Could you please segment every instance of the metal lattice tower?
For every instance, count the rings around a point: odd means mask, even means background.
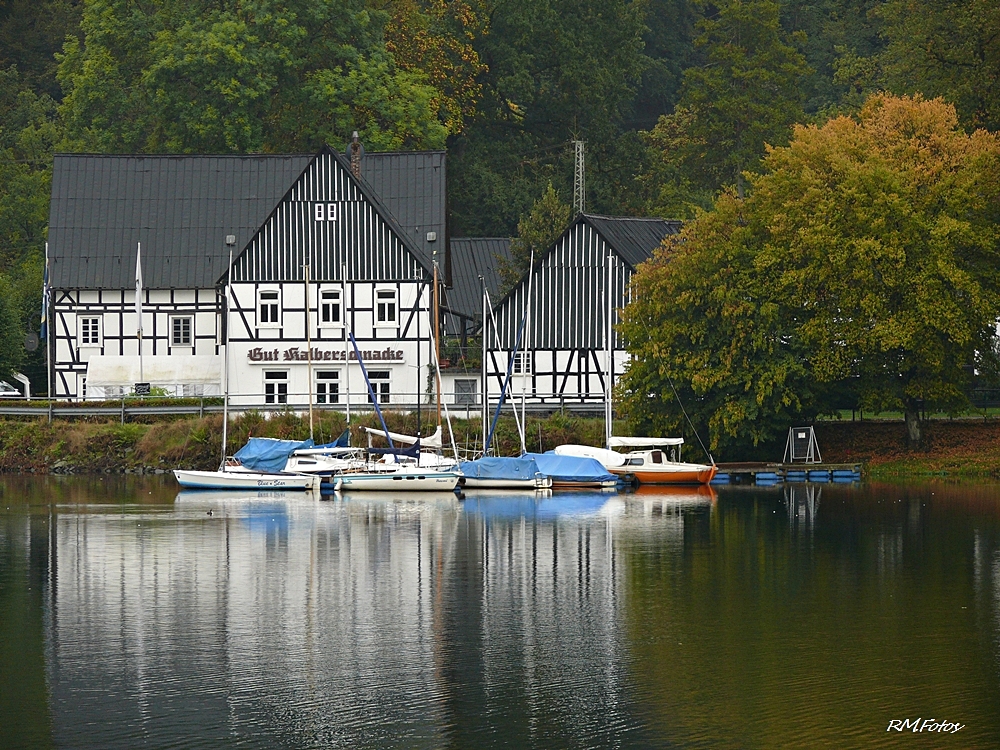
[[[579,140],[572,141],[575,151],[574,190],[573,208],[575,214],[579,215],[585,212],[585,202],[586,198],[585,187],[585,145],[583,141]]]

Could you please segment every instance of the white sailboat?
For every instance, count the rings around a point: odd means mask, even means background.
[[[217,471],[207,471],[175,469],[173,473],[178,483],[185,489],[215,490],[226,489],[275,489],[309,491],[319,491],[321,479],[320,475],[308,474],[274,473],[253,471],[244,467],[236,460],[226,456],[228,420],[229,361],[228,320],[226,330],[224,361],[224,416],[222,442],[222,461]],[[231,298],[232,250],[230,250],[229,275],[227,279],[226,311],[227,317]]]
[[[357,354],[357,359],[382,429],[373,433],[384,435],[390,447],[377,449],[370,448],[366,451],[368,458],[362,465],[349,467],[330,475],[329,480],[335,491],[454,491],[462,479],[462,474],[455,468],[445,469],[422,465],[420,460],[419,439],[390,432],[386,425],[373,390],[362,358],[357,350],[357,344],[352,333],[348,332],[348,337]],[[395,447],[394,439],[402,438],[401,442],[412,442],[412,449],[400,449]],[[372,455],[381,454],[380,460],[371,460]]]

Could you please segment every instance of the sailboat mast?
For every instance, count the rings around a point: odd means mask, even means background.
[[[344,328],[345,347],[344,370],[344,378],[346,402],[346,422],[349,428],[351,420],[351,411],[350,370],[349,366],[350,362],[349,353],[350,348],[349,339],[347,333],[349,329],[347,316],[348,308],[347,263],[342,265],[342,284],[341,299],[342,321]]]
[[[529,364],[528,353],[531,342],[531,330],[530,326],[531,300],[533,285],[534,252],[532,249],[529,261],[528,280],[526,288],[526,295],[524,300],[523,313],[527,328],[525,338],[525,346],[521,354],[521,420],[519,428],[522,455],[527,452],[526,447],[526,391],[529,374]]]
[[[441,426],[441,412],[442,398],[441,391],[442,383],[440,373],[440,329],[438,272],[437,253],[436,248],[434,252],[433,271],[433,310],[434,318],[433,322],[434,348],[436,375],[437,417],[437,425]]]
[[[225,470],[227,445],[228,421],[229,373],[229,314],[232,295],[231,286],[232,264],[232,246],[230,246],[229,265],[227,276],[227,284],[225,298],[224,318],[223,322],[224,330],[223,342],[224,348],[224,382],[223,387],[224,405],[224,415],[222,437],[220,472]]]
[[[605,398],[605,448],[610,449],[610,440],[612,433],[612,402],[613,364],[613,299],[613,254],[609,252],[607,270],[607,293],[606,350]]]
[[[485,453],[485,449],[487,436],[488,400],[487,359],[487,299],[484,276],[479,275],[482,298],[482,322],[481,327],[482,345],[481,368],[481,410],[482,444]]]
[[[305,312],[304,317],[307,346],[307,384],[309,415],[310,440],[314,440],[314,420],[313,397],[312,391],[313,383],[312,356],[310,321],[310,266],[308,262],[304,266],[305,294]]]

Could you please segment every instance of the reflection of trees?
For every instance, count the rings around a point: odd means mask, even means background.
[[[995,644],[983,643],[966,607],[976,600],[972,560],[977,527],[992,529],[987,558],[997,555],[997,509],[985,520],[957,504],[930,502],[930,489],[911,491],[869,485],[861,490],[823,489],[823,513],[806,524],[798,519],[810,509],[781,491],[723,494],[712,517],[691,517],[700,530],[687,532],[683,555],[661,555],[645,546],[632,549],[620,540],[628,571],[627,621],[638,693],[646,697],[646,714],[662,733],[683,744],[710,737],[718,744],[754,747],[871,745],[889,718],[933,710],[935,715],[994,718],[998,691]],[[994,745],[1000,728],[991,720],[977,730]]]
[[[43,615],[46,595],[50,592],[48,583],[49,519],[47,515],[29,515],[25,512],[8,510],[0,515],[0,745],[7,747],[44,748],[52,746],[52,733],[46,682]],[[8,487],[4,487],[0,500],[6,504],[13,500]]]

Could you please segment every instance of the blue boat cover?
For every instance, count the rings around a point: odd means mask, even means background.
[[[533,479],[537,474],[542,473],[534,459],[529,457],[514,458],[510,457],[485,457],[472,461],[460,462],[460,471],[467,477],[504,480]]]
[[[318,444],[314,447],[321,448],[343,448],[350,447],[350,430],[347,429],[333,442],[322,444]]]
[[[294,450],[313,447],[313,440],[300,441],[282,440],[270,438],[250,438],[246,445],[234,455],[246,467],[257,471],[268,472],[279,472],[283,470],[288,458]]]
[[[592,458],[560,455],[551,452],[543,454],[525,453],[522,458],[530,458],[534,460],[542,473],[551,477],[554,482],[601,482],[617,479],[600,462]]]

